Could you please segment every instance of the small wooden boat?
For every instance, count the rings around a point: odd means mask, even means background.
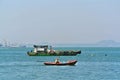
[[[61,63],[49,62],[44,62],[45,65],[55,65],[60,66],[71,65],[75,65],[77,62],[77,60],[70,60],[70,61],[63,63],[59,62]]]

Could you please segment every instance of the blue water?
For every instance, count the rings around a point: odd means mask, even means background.
[[[120,48],[118,47],[70,47],[60,48],[58,47],[54,49],[65,50],[69,50],[73,49],[74,50],[79,50],[79,48],[82,52],[82,54],[75,56],[61,56],[60,58],[61,62],[64,62],[68,60],[74,60],[74,59],[78,60],[77,64],[74,66],[45,66],[43,63],[46,61],[55,61],[53,60],[57,57],[55,56],[45,56],[31,57],[26,54],[28,50],[29,51],[33,48],[0,48],[0,80],[120,80]]]

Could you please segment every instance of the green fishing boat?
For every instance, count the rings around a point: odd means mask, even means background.
[[[77,54],[81,54],[81,51],[80,50],[76,51],[78,50],[74,51],[76,50],[65,50],[67,51],[59,50],[53,50],[52,46],[51,45],[49,50],[48,47],[48,45],[44,45],[40,46],[38,45],[34,45],[34,50],[33,50],[29,52],[26,53],[30,56],[76,56]]]

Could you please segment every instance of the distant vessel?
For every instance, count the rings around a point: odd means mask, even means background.
[[[70,50],[65,51],[61,50],[62,51],[58,50],[53,50],[51,45],[49,50],[48,47],[48,45],[44,45],[40,46],[38,45],[34,45],[34,50],[30,52],[28,52],[26,53],[30,56],[76,56],[77,54],[81,54],[81,51],[80,50],[76,51]]]

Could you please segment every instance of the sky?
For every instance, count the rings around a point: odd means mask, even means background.
[[[32,44],[47,43],[61,43],[66,44],[73,43],[71,44],[77,43],[81,43],[85,44],[90,43],[94,43],[98,42],[102,40],[113,40],[119,42],[120,42],[120,34],[119,36],[120,30],[120,5],[120,0],[0,0],[0,42],[7,41],[13,43],[28,43]]]

